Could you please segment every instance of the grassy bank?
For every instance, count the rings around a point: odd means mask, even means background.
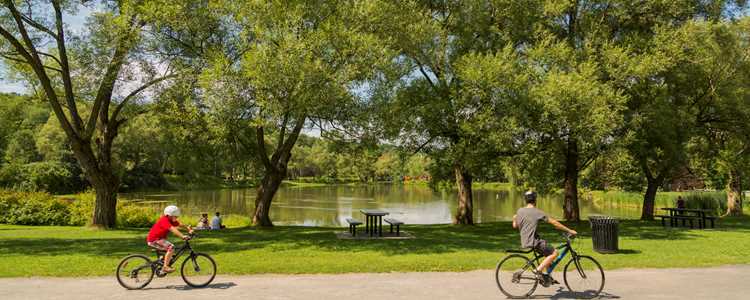
[[[195,249],[215,256],[221,274],[382,272],[401,271],[462,271],[478,269],[492,269],[503,254],[502,249],[518,247],[519,236],[507,222],[469,226],[433,225],[426,226],[416,225],[406,226],[405,230],[413,233],[418,238],[411,240],[337,240],[333,232],[346,230],[341,228],[281,227],[266,230],[246,227],[216,232],[204,232],[194,243]],[[120,258],[128,254],[147,252],[144,243],[147,230],[96,230],[79,227],[41,227],[0,225],[0,277],[29,276],[111,276]],[[602,255],[595,253],[592,249],[588,223],[570,224],[583,234],[575,246],[582,252],[596,257],[607,270],[623,268],[703,267],[727,264],[749,263],[745,253],[750,247],[750,217],[722,219],[715,230],[664,229],[658,223],[627,220],[621,224],[620,254]],[[543,235],[551,241],[559,241],[558,235],[545,225]]]

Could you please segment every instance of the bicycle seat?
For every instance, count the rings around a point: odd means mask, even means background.
[[[534,250],[531,248],[524,248],[522,249],[506,249],[505,252],[508,253],[516,253],[527,254],[532,252]]]

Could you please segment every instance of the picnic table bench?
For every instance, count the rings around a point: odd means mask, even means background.
[[[400,236],[400,225],[401,225],[405,224],[401,221],[393,218],[385,218],[384,220],[385,222],[390,224],[390,233],[393,233],[393,227],[395,224],[396,228],[396,236]]]
[[[662,226],[666,226],[665,220],[669,220],[671,227],[678,226],[678,221],[682,221],[683,227],[688,221],[690,224],[691,228],[694,228],[694,221],[698,222],[698,228],[703,229],[707,227],[706,224],[709,220],[711,224],[711,228],[714,228],[716,217],[706,215],[711,212],[711,210],[697,209],[673,208],[661,208],[661,210],[669,211],[669,215],[657,215],[656,217],[661,218]]]
[[[361,225],[362,223],[362,222],[353,218],[347,218],[346,220],[349,224],[349,233],[353,235],[351,236],[356,236],[356,226]]]

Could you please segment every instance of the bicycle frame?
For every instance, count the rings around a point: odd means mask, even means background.
[[[192,257],[193,250],[189,243],[189,239],[188,241],[185,241],[185,243],[182,247],[178,248],[177,248],[170,261],[170,268],[188,249]],[[166,251],[157,251],[157,260],[153,263],[158,264],[164,265],[163,264],[162,260]]]
[[[548,268],[546,274],[551,274],[557,266],[567,255],[569,253],[571,254],[571,258],[574,262],[579,273],[583,278],[588,277],[583,272],[578,259],[578,253],[571,247],[570,239],[566,238],[566,242],[561,244],[555,248],[559,250],[559,253],[557,257],[551,264]],[[534,258],[528,262],[534,264],[539,265],[539,261],[544,259],[546,257],[534,251]],[[524,270],[532,266],[528,265],[523,268]]]

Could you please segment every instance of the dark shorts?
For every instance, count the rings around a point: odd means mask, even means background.
[[[533,249],[535,252],[540,254],[544,256],[549,256],[553,254],[555,249],[544,240],[541,239],[536,241],[534,246]]]

